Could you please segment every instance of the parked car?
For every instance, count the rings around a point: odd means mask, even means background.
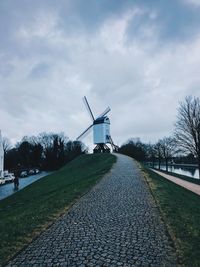
[[[35,174],[41,173],[40,172],[40,170],[36,168],[37,169],[34,169]]]
[[[14,173],[8,173],[4,174],[3,180],[4,178],[5,183],[10,183],[14,181],[15,177]]]
[[[19,174],[21,175],[19,176],[23,178],[28,176],[28,172],[27,171],[23,171]]]
[[[30,175],[34,175],[35,173],[36,172],[32,169],[30,169],[28,173]]]
[[[5,179],[1,178],[0,179],[0,185],[6,184],[5,183]]]

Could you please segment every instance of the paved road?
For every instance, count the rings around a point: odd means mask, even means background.
[[[1,200],[19,191],[30,184],[52,173],[53,172],[48,172],[42,171],[41,173],[34,175],[29,176],[25,178],[19,178],[19,188],[18,190],[14,189],[14,184],[12,183],[10,183],[0,186],[0,200]]]
[[[159,266],[176,266],[176,261],[174,251],[167,235],[166,230],[159,216],[159,213],[144,181],[136,165],[132,159],[122,155],[118,155],[118,160],[111,172],[106,176],[87,194],[78,201],[70,210],[66,215],[61,218],[51,227],[32,243],[13,260],[8,266],[27,266],[67,266],[71,267],[76,266],[114,266]]]

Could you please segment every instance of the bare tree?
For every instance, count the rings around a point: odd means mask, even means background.
[[[168,171],[168,164],[170,159],[172,159],[172,158],[176,152],[176,143],[174,138],[169,137],[165,137],[159,141],[160,147],[160,151],[162,156],[165,160],[166,167],[166,171]]]
[[[3,137],[2,140],[4,152],[5,153],[9,150],[10,150],[12,146],[10,141],[7,137]]]
[[[154,146],[155,153],[156,157],[158,160],[158,168],[160,171],[162,156],[162,146],[160,141],[158,141]]]
[[[196,157],[198,161],[199,175],[200,177],[200,99],[197,97],[187,96],[184,102],[181,102],[178,111],[177,121],[175,125],[175,136],[177,143],[182,150],[183,152],[187,152],[191,153]]]
[[[145,157],[151,162],[151,167],[154,168],[155,166],[156,156],[156,152],[154,144],[149,144],[145,145],[145,153],[146,151],[145,155],[146,153]]]

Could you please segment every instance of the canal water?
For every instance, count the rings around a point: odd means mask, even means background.
[[[197,179],[199,179],[199,173],[198,168],[194,167],[178,166],[170,166],[169,164],[168,168],[168,172],[176,173],[179,174],[191,177]],[[161,165],[160,168],[162,170],[166,170],[166,169],[165,165]],[[158,165],[155,165],[155,168],[158,168]]]
[[[17,190],[14,189],[14,183],[10,183],[3,185],[0,186],[0,200],[1,200],[13,194],[27,186],[32,183],[52,173],[53,172],[45,172],[43,171],[38,174],[29,176],[25,178],[19,178],[19,189]]]

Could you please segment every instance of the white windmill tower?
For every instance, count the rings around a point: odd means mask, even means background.
[[[88,110],[90,116],[92,121],[92,123],[76,140],[78,141],[85,137],[93,127],[93,141],[96,145],[94,149],[94,153],[109,152],[110,152],[110,148],[105,144],[111,144],[111,145],[114,151],[118,148],[114,144],[111,137],[110,132],[110,121],[106,114],[111,110],[110,107],[107,107],[104,112],[95,118],[88,103],[87,98],[84,96],[83,100],[87,110]]]
[[[3,142],[1,133],[1,129],[0,132],[0,177],[4,177],[4,155]]]

